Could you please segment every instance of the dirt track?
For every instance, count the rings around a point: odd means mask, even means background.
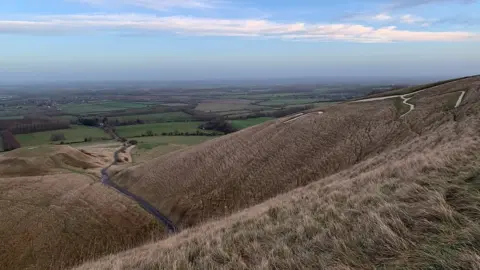
[[[460,94],[459,98],[456,103],[455,108],[458,108],[460,105],[466,93],[466,91],[461,91],[461,96]]]
[[[403,104],[407,105],[410,107],[409,111],[400,116],[400,118],[405,116],[411,112],[415,109],[415,105],[407,102],[416,94],[424,91],[428,89],[424,89],[422,90],[402,95],[394,95],[382,97],[373,98],[369,98],[360,100],[353,101],[353,103],[376,101],[389,99],[396,98],[400,97],[403,101]],[[455,108],[457,108],[460,106],[463,99],[466,93],[466,91],[461,91],[461,94],[459,98],[456,103]]]
[[[399,96],[402,98],[403,102],[403,104],[408,105],[410,107],[409,111],[400,116],[401,117],[403,117],[410,113],[410,112],[414,110],[415,106],[414,104],[408,103],[408,102],[412,97],[407,98],[406,96],[408,95],[401,95],[403,96]]]
[[[110,179],[109,175],[107,171],[111,166],[115,165],[120,151],[125,150],[125,146],[120,149],[114,152],[114,160],[110,165],[106,167],[101,170],[101,182],[106,185],[113,188],[119,192],[123,194],[133,200],[145,210],[152,215],[159,221],[167,227],[169,233],[175,233],[179,231],[177,227],[173,224],[174,223],[170,220],[157,209],[145,200],[142,198],[121,187],[112,181]]]

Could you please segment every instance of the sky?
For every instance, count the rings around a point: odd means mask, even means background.
[[[192,80],[284,78],[341,76],[350,77],[434,77],[443,78],[467,75],[480,74],[480,0],[252,0],[0,0],[0,82],[88,80]]]

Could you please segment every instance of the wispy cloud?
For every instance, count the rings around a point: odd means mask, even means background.
[[[467,4],[471,4],[477,2],[477,0],[392,0],[387,6],[388,10],[401,9],[410,8],[425,5],[431,4],[450,3]]]
[[[392,23],[407,24],[416,25],[420,25],[426,27],[438,21],[436,20],[423,18],[423,17],[411,14],[395,15],[391,15],[387,13],[381,13],[374,15],[368,15],[362,14],[364,15],[351,16],[344,19],[349,21],[366,22],[380,22],[384,24],[387,23],[391,24]]]
[[[400,21],[407,24],[418,24],[424,26],[428,26],[435,21],[433,20],[428,20],[422,17],[413,15],[411,14],[407,14],[400,17]]]
[[[148,9],[157,10],[165,10],[173,8],[196,9],[210,9],[216,7],[225,2],[218,0],[67,0],[70,1],[80,2],[95,6],[108,7],[131,6],[139,7]]]
[[[370,18],[373,20],[380,21],[388,21],[392,19],[392,16],[389,15],[385,13],[381,13],[376,15]]]
[[[479,40],[480,34],[462,31],[446,32],[438,32],[401,30],[394,26],[377,28],[358,24],[309,24],[300,22],[290,23],[279,23],[274,21],[250,19],[219,19],[175,16],[169,17],[160,17],[138,14],[120,14],[116,15],[100,14],[86,14],[82,15],[67,15],[43,16],[28,20],[0,20],[0,33],[48,34],[65,33],[75,33],[79,31],[115,31],[132,32],[147,31],[151,33],[160,32],[170,32],[187,35],[222,36],[236,36],[266,38],[274,38],[292,40],[303,40],[320,41],[337,40],[355,42],[394,42],[405,41],[409,42],[422,41],[456,41]]]

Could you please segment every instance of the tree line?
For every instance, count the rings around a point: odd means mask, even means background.
[[[68,121],[49,119],[15,119],[13,120],[6,120],[0,121],[0,130],[8,130],[14,134],[25,134],[43,131],[46,131],[71,128]]]

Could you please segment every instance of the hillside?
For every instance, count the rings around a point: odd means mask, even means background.
[[[186,230],[171,238],[85,264],[78,269],[314,269],[361,269],[384,268],[439,269],[476,269],[480,267],[480,190],[480,77],[474,77],[433,87],[416,94],[405,104],[395,99],[336,105],[322,113],[299,115],[293,120],[278,120],[205,143],[199,146],[156,159],[117,175],[117,180],[169,211],[185,227],[211,217],[217,218]],[[220,217],[250,204],[257,204],[225,217]],[[407,104],[415,104],[410,113]]]
[[[18,149],[0,156],[0,238],[2,243],[0,247],[0,269],[61,269],[107,254],[124,250],[144,243],[162,234],[161,226],[149,215],[129,199],[104,186],[94,174],[109,162],[108,158],[72,148],[68,146],[43,147]]]
[[[384,152],[392,150],[412,140],[442,128],[446,122],[458,120],[464,116],[477,101],[478,76],[443,84],[415,94],[411,100],[418,106],[405,117],[399,117],[408,111],[409,107],[398,98],[358,103],[344,103],[326,108],[323,113],[311,112],[297,118],[293,117],[275,120],[226,136],[221,137],[194,147],[162,156],[119,173],[114,178],[116,182],[148,200],[180,226],[184,228],[198,224],[208,219],[222,217],[264,201],[275,196],[349,168],[353,165]],[[469,90],[460,109],[455,109],[455,104],[462,90]]]

